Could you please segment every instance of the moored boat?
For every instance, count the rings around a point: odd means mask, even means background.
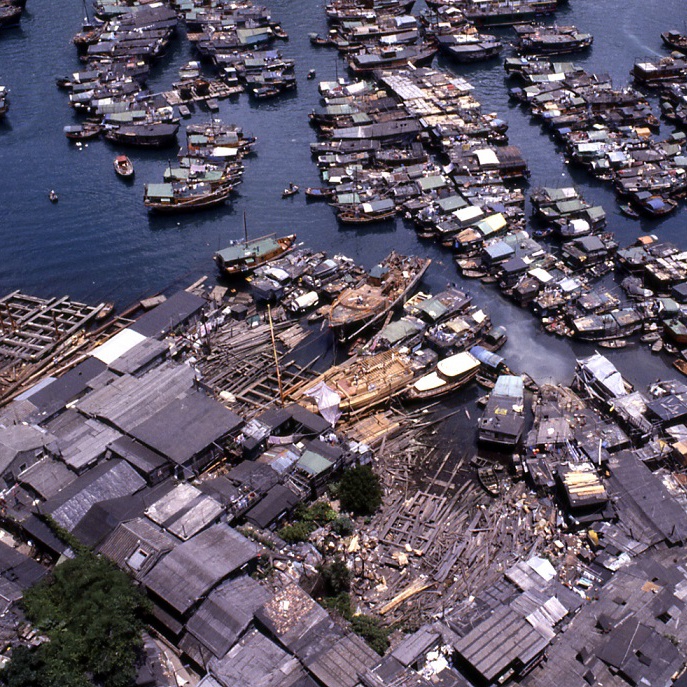
[[[215,253],[214,258],[221,275],[229,277],[248,274],[258,267],[284,255],[294,247],[296,238],[295,234],[277,238],[274,234],[249,240],[238,240],[231,243],[225,248]]]
[[[101,125],[95,122],[86,121],[82,124],[64,126],[63,131],[67,139],[79,141],[86,140],[97,137],[100,133],[102,129]]]
[[[349,67],[355,74],[368,73],[378,69],[389,69],[405,67],[410,63],[416,66],[424,66],[430,64],[438,49],[432,44],[421,44],[398,47],[391,46],[374,49],[370,48],[352,56],[349,62]]]
[[[405,297],[418,283],[431,263],[431,259],[412,256],[402,256],[393,251],[390,255],[372,270],[368,276],[355,286],[344,290],[332,304],[328,318],[330,327],[335,329],[340,339],[348,340],[359,334],[381,318],[388,312],[402,302]]]
[[[208,183],[171,182],[167,183],[145,184],[144,205],[150,210],[163,213],[174,213],[185,212],[208,208],[224,203],[235,187],[230,183],[214,187]]]
[[[306,199],[313,200],[326,200],[331,199],[335,195],[336,191],[334,188],[322,187],[307,187],[304,192]]]
[[[552,26],[529,24],[524,24],[513,27],[518,35],[516,48],[519,52],[524,53],[543,55],[555,55],[581,51],[592,45],[594,37],[590,34],[579,32],[575,26]]]
[[[670,30],[665,32],[661,33],[661,37],[665,45],[669,47],[671,50],[675,50],[687,54],[687,35],[684,34],[676,30]]]
[[[111,125],[105,126],[104,131],[105,138],[116,143],[144,147],[160,147],[171,145],[176,141],[176,137],[179,127],[179,123],[153,122],[131,125],[123,125],[119,126]]]
[[[477,474],[478,480],[487,493],[494,497],[498,497],[501,493],[501,483],[494,466],[491,465],[477,467]]]
[[[442,396],[459,389],[475,378],[480,367],[480,363],[470,352],[463,351],[438,361],[435,370],[417,380],[405,393],[404,397],[409,401],[422,400]]]
[[[285,395],[306,408],[315,412],[319,411],[328,419],[326,414],[329,409],[332,425],[341,413],[348,413],[371,407],[385,401],[402,392],[411,383],[419,372],[409,356],[394,350],[389,350],[368,356],[354,356],[342,364],[331,368],[318,377],[287,391]]]

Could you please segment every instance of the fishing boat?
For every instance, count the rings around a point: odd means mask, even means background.
[[[501,41],[493,35],[466,32],[446,35],[437,37],[439,51],[459,62],[471,62],[487,60],[498,56],[502,50],[503,46]]]
[[[579,32],[575,26],[551,26],[532,24],[524,24],[513,27],[518,35],[516,48],[519,52],[542,55],[555,55],[581,51],[592,45],[594,37],[590,34]]]
[[[304,192],[306,199],[311,200],[326,200],[331,199],[335,195],[336,191],[334,188],[322,187],[307,187]]]
[[[368,48],[359,53],[352,55],[349,64],[350,70],[357,74],[366,74],[378,69],[390,69],[406,67],[411,63],[416,67],[429,65],[437,51],[437,47],[433,44],[420,44],[399,47],[391,46],[377,48]]]
[[[133,178],[134,174],[134,169],[133,164],[129,158],[125,155],[119,155],[114,159],[113,163],[115,171],[121,178]]]
[[[113,125],[109,124],[104,127],[104,134],[105,138],[116,143],[144,147],[161,147],[174,144],[179,127],[179,123],[152,122],[130,125]]]
[[[295,234],[277,238],[272,234],[260,238],[239,240],[231,242],[227,247],[215,253],[214,259],[221,275],[230,277],[249,274],[257,267],[265,264],[282,256],[294,248],[296,238]]]
[[[385,199],[380,199],[353,205],[349,204],[338,206],[339,211],[336,218],[341,222],[347,224],[363,224],[388,220],[394,217],[397,211],[395,201],[389,197]],[[331,205],[336,207],[336,203]]]
[[[377,405],[403,392],[418,374],[417,368],[410,357],[395,350],[390,350],[368,356],[355,356],[338,366],[334,366],[313,380],[304,383],[287,391],[286,396],[311,411],[325,413],[327,408],[334,411],[334,417],[341,413],[350,413]]]
[[[102,127],[99,123],[87,121],[82,124],[64,126],[63,131],[67,139],[78,141],[88,140],[96,137],[100,134]]]
[[[191,61],[183,65],[179,70],[179,76],[181,80],[192,80],[196,79],[200,76],[201,70],[201,66],[199,61]]]
[[[234,185],[230,183],[214,186],[206,182],[194,183],[182,182],[145,184],[144,204],[149,210],[162,213],[179,213],[204,209],[216,206],[225,202],[233,191]]]
[[[461,388],[475,378],[480,367],[480,363],[473,355],[466,351],[463,351],[443,359],[438,362],[435,370],[417,380],[404,394],[404,398],[409,401],[423,400],[443,396]]]
[[[300,187],[292,183],[282,191],[282,198],[286,198],[292,196],[300,192]]]
[[[487,2],[473,2],[464,11],[464,16],[478,26],[501,26],[517,24],[550,14],[556,11],[558,3],[554,0],[491,0]]]
[[[658,194],[653,194],[648,191],[641,191],[633,195],[632,199],[640,211],[651,217],[660,217],[669,214],[675,210],[678,205],[677,201],[672,198],[663,196]]]
[[[402,256],[393,251],[388,257],[373,269],[366,277],[353,287],[345,289],[332,303],[328,318],[330,327],[335,329],[340,340],[349,340],[380,320],[388,312],[400,304],[418,283],[431,263],[431,259],[412,256]]]
[[[671,50],[675,50],[687,54],[687,35],[684,34],[676,30],[670,30],[665,32],[661,33],[661,37],[665,45],[669,47]]]

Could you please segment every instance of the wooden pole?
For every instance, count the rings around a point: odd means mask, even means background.
[[[271,315],[271,306],[268,304],[267,308],[271,339],[275,365],[281,406],[284,406],[284,399],[281,376],[279,365],[274,332],[273,323]]]

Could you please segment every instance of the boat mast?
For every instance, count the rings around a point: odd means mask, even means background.
[[[271,316],[271,307],[268,303],[267,308],[271,339],[274,358],[277,377],[278,386],[280,401],[280,405],[284,407],[284,399],[281,376],[276,346],[276,342],[274,333],[272,317]]]

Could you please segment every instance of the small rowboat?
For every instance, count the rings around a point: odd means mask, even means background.
[[[332,198],[335,194],[335,188],[319,187],[307,187],[305,190],[306,199],[311,200],[326,200]]]
[[[292,183],[290,183],[289,186],[284,189],[282,193],[282,198],[286,198],[297,194],[300,190],[299,186]]]
[[[119,176],[125,178],[129,178],[133,177],[134,173],[134,169],[133,164],[129,158],[125,155],[120,155],[115,158],[113,163],[115,171]]]

